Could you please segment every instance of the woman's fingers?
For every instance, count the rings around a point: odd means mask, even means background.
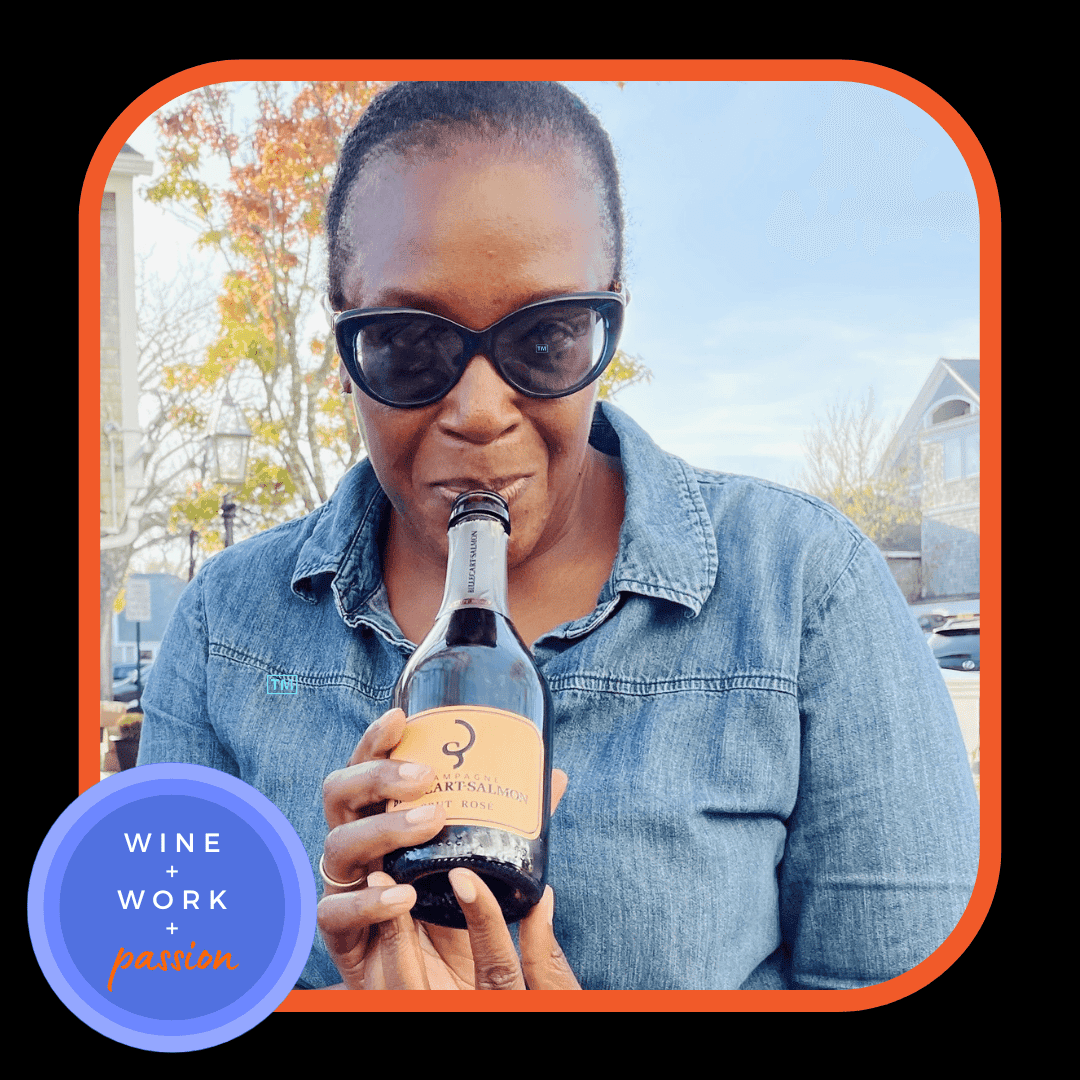
[[[417,926],[407,910],[380,923],[376,930],[377,940],[371,954],[366,975],[368,987],[390,990],[409,990],[430,989],[425,963],[421,950]],[[396,886],[389,875],[378,871],[371,874],[369,880],[374,886],[390,885],[386,893],[393,893],[395,889],[409,889],[415,893],[410,886]]]
[[[399,709],[392,709],[369,726],[354,750],[346,766],[330,774],[324,781],[323,788],[324,811],[331,827],[373,811],[372,807],[387,796],[379,794],[383,786],[394,779],[408,776],[400,772],[400,763],[391,763],[387,760],[390,753],[400,740],[405,726],[405,713]]]
[[[400,740],[405,726],[405,713],[400,709],[393,709],[386,713],[368,727],[344,768],[332,772],[323,782],[324,813],[331,828],[354,818],[378,812],[380,803],[388,797],[401,797],[398,792],[392,790],[395,781],[417,780],[405,786],[410,793],[416,792],[420,776],[430,779],[430,769],[414,765],[411,770],[407,766],[411,763],[391,763],[388,759],[390,753]]]
[[[353,765],[377,758],[386,758],[400,740],[404,731],[406,719],[404,711],[399,708],[390,710],[368,727],[349,760],[348,764]]]
[[[363,928],[408,912],[416,902],[416,893],[412,886],[395,884],[388,875],[378,872],[371,875],[371,884],[363,889],[328,895],[320,901],[317,910],[318,925],[324,935],[337,936],[347,934],[359,926]],[[376,881],[382,882],[379,888],[374,885]]]
[[[317,923],[329,951],[347,984],[352,984],[361,974],[363,954],[358,947],[363,945],[370,928],[391,919],[406,917],[416,901],[416,892],[410,885],[395,885],[389,876],[381,873],[372,875],[379,885],[346,892],[334,892],[323,897],[317,908]]]
[[[441,830],[445,823],[445,808],[440,805],[425,805],[406,810],[395,811],[347,821],[331,829],[324,843],[323,866],[326,875],[338,882],[349,883],[356,881],[371,864],[390,852],[429,840]],[[326,885],[327,892],[339,892],[332,886]]]
[[[434,778],[434,772],[427,766],[420,763],[376,760],[353,765],[331,773],[323,782],[324,812],[330,829],[381,810],[382,803],[389,799],[412,801],[425,793]]]
[[[373,871],[368,878],[369,887],[353,892],[335,894],[322,900],[318,907],[318,926],[347,988],[364,990],[381,989],[401,990],[430,989],[416,925],[409,913],[417,899],[413,886],[396,884],[390,876],[380,871]],[[368,931],[375,933],[375,941],[367,944]]]
[[[513,941],[495,897],[475,873],[460,867],[450,871],[449,876],[451,884],[467,924],[474,968],[474,984],[476,990],[525,990],[526,986]]]
[[[553,930],[554,892],[548,885],[540,901],[521,922],[519,928],[519,939],[524,977],[530,990],[581,990],[580,985],[555,938]]]
[[[552,926],[554,896],[550,887],[546,888],[541,900],[520,924],[521,961],[496,899],[481,879],[466,868],[455,868],[449,873],[450,882],[466,920],[474,968],[474,985],[477,990],[581,989],[554,936]],[[552,777],[551,810],[553,814],[568,786],[567,773],[553,768]]]

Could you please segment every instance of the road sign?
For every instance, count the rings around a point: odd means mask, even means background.
[[[129,622],[149,622],[151,618],[151,599],[150,578],[146,576],[133,576],[129,579],[126,591],[126,598],[124,612],[125,620]]]

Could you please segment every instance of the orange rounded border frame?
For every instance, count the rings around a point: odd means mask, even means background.
[[[863,61],[831,60],[229,60],[192,67],[154,84],[122,111],[99,144],[85,176],[79,212],[79,613],[79,795],[99,781],[99,596],[98,537],[93,528],[99,517],[100,204],[108,174],[127,137],[151,114],[190,90],[217,83],[254,80],[459,78],[654,81],[820,81],[866,83],[903,96],[938,122],[961,152],[974,180],[980,209],[980,344],[982,380],[981,607],[987,616],[980,706],[981,830],[980,867],[972,898],[954,932],[932,956],[900,977],[867,988],[831,991],[598,991],[569,997],[551,992],[528,995],[420,995],[390,992],[374,996],[328,990],[290,992],[278,1012],[396,1011],[450,1011],[849,1012],[875,1008],[907,997],[936,979],[960,957],[982,927],[998,883],[1001,849],[1001,413],[1001,220],[997,184],[985,151],[964,118],[933,89],[896,70]]]

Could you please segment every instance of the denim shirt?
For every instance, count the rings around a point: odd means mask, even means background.
[[[765,481],[696,469],[660,450],[624,412],[600,402],[594,417],[591,443],[621,459],[627,498],[617,557],[593,612],[547,633],[533,647],[555,701],[553,764],[569,774],[569,786],[551,824],[549,880],[555,891],[555,934],[584,989],[780,989],[861,987],[890,979],[919,964],[950,935],[970,898],[978,863],[977,799],[957,721],[943,679],[880,553],[844,516],[814,498]],[[240,777],[270,798],[297,828],[316,873],[327,829],[320,800],[323,777],[344,766],[366,728],[390,707],[392,687],[414,646],[395,624],[382,580],[378,539],[389,503],[366,460],[351,468],[328,503],[301,519],[270,529],[209,559],[182,595],[148,681],[139,762],[197,762]],[[318,935],[300,985],[319,987],[341,981]],[[290,676],[296,693],[268,693],[268,676]]]

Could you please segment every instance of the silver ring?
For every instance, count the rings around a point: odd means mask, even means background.
[[[325,871],[323,862],[325,855],[321,855],[319,862],[319,871],[322,878],[325,883],[334,887],[344,889],[352,888],[362,884],[366,881],[366,874],[361,874],[361,876],[354,881],[349,883],[343,883],[335,880],[328,875]]]

